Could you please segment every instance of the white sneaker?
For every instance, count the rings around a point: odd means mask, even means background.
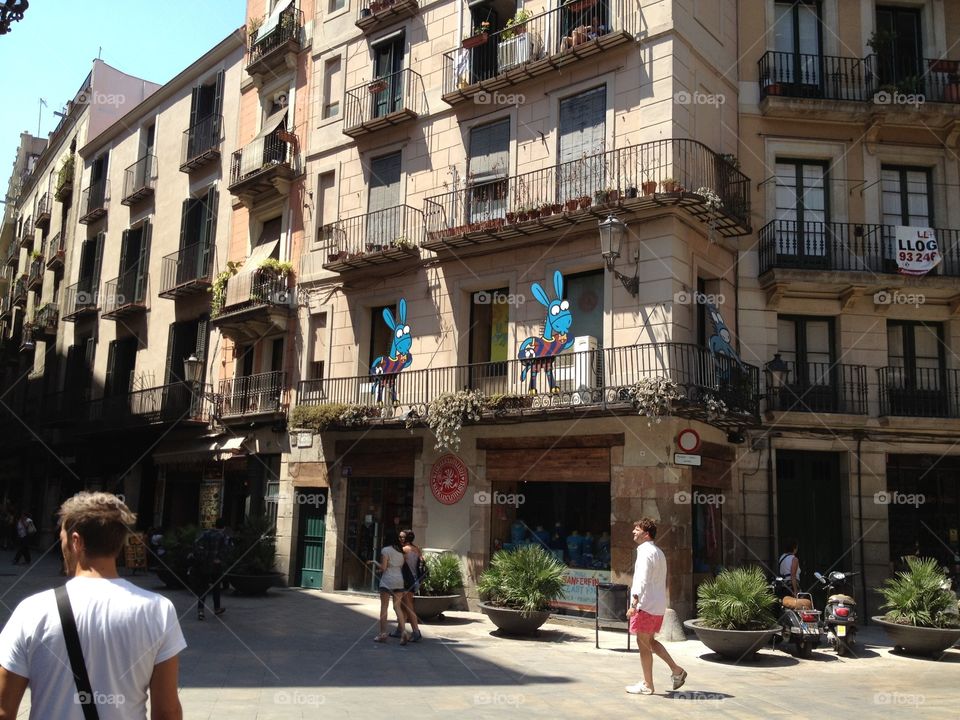
[[[652,695],[653,691],[642,681],[637,684],[625,687],[626,692],[631,694]]]

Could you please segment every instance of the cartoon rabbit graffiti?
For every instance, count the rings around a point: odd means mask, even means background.
[[[547,308],[542,335],[528,337],[521,344],[517,355],[523,368],[520,379],[522,383],[529,376],[528,394],[537,394],[537,379],[540,372],[545,371],[551,393],[559,393],[553,370],[556,356],[573,345],[575,339],[569,333],[573,321],[569,301],[563,299],[564,280],[559,270],[554,272],[554,288],[557,299],[551,300],[538,282],[531,285],[533,296]]]
[[[370,372],[373,381],[371,391],[376,397],[376,401],[382,404],[385,390],[389,389],[391,400],[394,406],[399,405],[396,387],[397,375],[404,369],[410,366],[413,358],[411,353],[412,339],[410,328],[406,323],[407,308],[405,299],[401,298],[398,303],[396,322],[389,308],[383,308],[383,318],[385,322],[393,331],[393,337],[388,357],[378,356],[371,364]]]

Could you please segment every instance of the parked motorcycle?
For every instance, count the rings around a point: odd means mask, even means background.
[[[853,572],[846,573],[835,571],[825,577],[818,572],[813,573],[816,579],[822,583],[829,594],[823,612],[823,627],[830,645],[840,656],[851,655],[857,630],[858,608],[856,601],[848,591],[852,592],[849,579],[859,573]]]
[[[775,576],[771,582],[771,589],[781,600],[781,613],[778,621],[781,627],[781,640],[793,644],[797,657],[808,658],[812,655],[813,649],[819,645],[821,638],[821,630],[820,625],[821,613],[814,609],[813,599],[810,593],[798,593],[795,598],[791,593],[790,577],[785,576]]]

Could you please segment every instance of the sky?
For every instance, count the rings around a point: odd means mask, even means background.
[[[72,99],[98,56],[105,62],[123,72],[160,84],[166,83],[244,22],[246,0],[35,0],[31,0],[22,21],[13,23],[10,32],[0,37],[0,65],[3,69],[0,89],[0,182],[4,191],[14,162],[21,131],[37,134],[39,113],[41,138],[54,129],[58,120],[53,111],[61,111],[68,100]],[[41,112],[40,97],[48,103]]]

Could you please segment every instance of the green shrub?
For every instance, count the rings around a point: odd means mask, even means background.
[[[494,605],[529,612],[550,609],[550,604],[562,595],[565,584],[564,577],[567,568],[540,545],[528,545],[509,551],[501,550],[494,555],[488,569],[479,577],[478,591],[482,599]]]
[[[883,618],[889,622],[920,627],[937,628],[960,627],[955,604],[956,600],[948,585],[947,579],[933,558],[908,557],[906,560],[908,569],[885,581],[884,585],[879,591],[885,601],[880,608],[888,611]]]
[[[249,518],[235,536],[228,563],[229,572],[244,575],[260,575],[274,572],[276,555],[276,528],[266,515]]]
[[[171,573],[179,583],[186,585],[188,578],[188,570],[191,564],[189,557],[193,552],[195,541],[199,533],[198,527],[194,525],[188,525],[170,530],[163,536],[163,547],[166,552],[160,559],[158,563],[160,572],[165,571]]]
[[[776,617],[773,611],[779,600],[771,591],[762,570],[757,566],[722,571],[714,580],[700,584],[697,592],[698,598],[697,606],[699,618],[705,627],[730,630],[764,630],[776,627]]]
[[[420,583],[420,595],[452,595],[463,586],[463,578],[459,558],[451,553],[425,555],[428,572],[427,577]]]
[[[326,403],[317,405],[296,405],[291,412],[291,423],[293,427],[309,429],[316,431],[323,431],[337,424],[341,415],[346,411],[347,405],[339,403]]]

